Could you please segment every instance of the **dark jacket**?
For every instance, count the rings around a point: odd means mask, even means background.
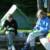
[[[10,23],[7,19],[4,23],[3,28],[5,27],[8,28],[6,27],[11,27],[15,29],[15,34],[17,34],[17,30],[18,26],[16,21],[13,19]]]

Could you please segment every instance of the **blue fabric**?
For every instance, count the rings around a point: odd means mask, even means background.
[[[23,50],[29,50],[30,44],[28,43],[26,43]]]
[[[37,29],[44,32],[48,32],[48,31],[50,28],[50,21],[48,17],[47,16],[40,19],[38,19],[35,27],[33,28],[36,29]]]
[[[8,42],[8,46],[12,46],[13,44],[13,40],[14,34],[12,33],[10,33],[6,35]]]

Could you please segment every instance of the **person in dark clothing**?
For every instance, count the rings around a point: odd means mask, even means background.
[[[8,40],[8,50],[15,50],[15,48],[13,44],[13,39],[15,34],[16,35],[17,34],[17,30],[18,26],[16,21],[13,19],[12,15],[10,15],[4,23],[3,27],[6,34],[6,36]],[[12,32],[7,32],[10,31]]]
[[[12,20],[10,19],[8,20],[6,20],[3,27],[5,28],[12,27],[14,28],[15,36],[17,33],[17,26],[18,28],[17,23],[13,18]],[[8,17],[11,18],[13,17]],[[10,20],[12,21],[9,21]]]

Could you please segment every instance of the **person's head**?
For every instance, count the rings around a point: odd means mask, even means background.
[[[42,10],[38,10],[37,13],[37,18],[42,18],[47,15],[46,12],[45,12]]]
[[[8,21],[11,22],[13,18],[13,16],[11,15],[8,17]]]

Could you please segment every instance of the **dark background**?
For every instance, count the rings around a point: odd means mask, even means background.
[[[35,15],[35,14],[37,10],[37,1],[35,0],[0,0],[0,18],[6,13],[11,6],[13,4],[17,4],[17,5],[27,16],[31,16]]]

